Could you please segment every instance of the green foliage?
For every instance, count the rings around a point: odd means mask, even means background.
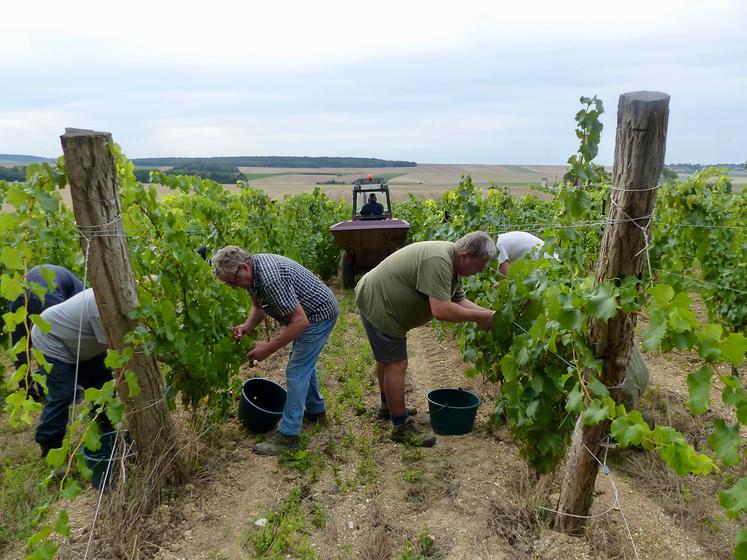
[[[0,553],[6,550],[9,545],[31,535],[41,516],[53,498],[53,491],[40,482],[47,473],[47,467],[37,459],[37,448],[30,448],[25,456],[13,459],[8,458],[3,461],[0,479],[0,509],[4,521],[0,525]]]
[[[303,505],[302,491],[300,487],[294,487],[286,500],[278,510],[266,516],[266,524],[262,526],[254,525],[245,533],[243,545],[259,558],[265,558],[269,560],[282,560],[289,556],[303,560],[310,560],[316,558],[316,554],[309,541],[306,526],[306,515]]]
[[[736,227],[747,220],[747,192],[733,193],[728,190],[728,177],[723,169],[709,168],[697,173],[685,181],[668,181],[660,186],[652,235],[653,241],[650,252],[652,264],[668,283],[679,288],[689,287],[702,296],[712,320],[717,320],[733,332],[744,332],[747,327],[747,271],[747,229]]]
[[[735,368],[744,363],[747,340],[744,335],[746,246],[743,230],[730,226],[742,223],[747,215],[744,195],[727,193],[726,182],[710,171],[685,182],[669,181],[660,187],[661,215],[658,208],[651,251],[652,266],[668,283],[654,283],[655,278],[629,278],[595,285],[590,273],[598,256],[602,230],[600,221],[610,195],[606,184],[594,189],[564,184],[555,191],[553,200],[532,205],[503,197],[499,191],[485,192],[475,188],[468,176],[438,201],[418,201],[412,198],[397,208],[411,224],[411,240],[453,239],[478,228],[492,233],[518,229],[514,224],[543,224],[532,230],[546,241],[545,251],[558,253],[559,261],[544,259],[512,263],[508,279],[501,279],[493,268],[465,281],[466,297],[497,312],[491,332],[484,332],[469,324],[455,327],[472,375],[479,375],[502,384],[493,419],[506,422],[521,446],[521,452],[539,473],[553,470],[563,455],[578,414],[590,425],[610,421],[611,434],[621,446],[639,445],[658,454],[678,474],[705,474],[744,463],[747,393],[737,376],[720,375],[722,401],[733,410],[727,418],[714,418],[708,453],[698,453],[680,433],[664,425],[651,430],[638,411],[627,412],[610,398],[608,389],[597,379],[602,365],[588,343],[589,323],[607,321],[619,313],[646,312],[650,322],[643,336],[644,348],[651,350],[694,350],[703,361],[688,377],[689,409],[699,415],[709,409],[716,364],[729,363]],[[596,150],[585,142],[594,143],[601,128],[594,123],[602,108],[594,99],[583,99],[588,106],[577,115],[582,146],[570,163],[579,167],[573,182],[591,184],[609,180],[601,171],[589,164]],[[740,516],[746,508],[744,482],[721,494],[721,501],[730,516]],[[687,288],[694,288],[704,299],[714,323],[700,324]],[[700,283],[687,281],[685,274],[701,279]]]
[[[317,186],[312,193],[302,193],[286,198],[278,210],[277,227],[280,243],[286,250],[286,256],[317,272],[325,282],[337,273],[339,265],[339,250],[334,239],[329,230],[330,225],[346,220],[350,214],[346,203],[333,201]]]
[[[592,163],[598,153],[598,146],[603,128],[599,118],[604,112],[602,101],[595,96],[593,98],[581,97],[580,102],[584,106],[576,115],[577,127],[575,133],[580,142],[578,154],[571,156],[568,161],[570,167],[564,177],[564,181],[574,186],[589,186],[609,182],[609,176],[603,167]]]
[[[113,390],[119,381],[127,386],[131,396],[139,391],[137,379],[127,366],[134,352],[152,353],[159,360],[169,388],[167,399],[172,406],[176,395],[191,409],[203,406],[216,415],[223,415],[232,404],[231,395],[239,386],[235,375],[254,339],[250,335],[237,344],[231,335],[231,327],[245,320],[251,302],[245,292],[229,288],[212,277],[210,266],[195,251],[203,245],[211,251],[228,244],[239,245],[253,252],[275,252],[295,257],[316,273],[328,277],[336,272],[339,252],[327,228],[349,213],[344,204],[332,202],[320,191],[298,197],[288,197],[283,204],[275,204],[267,195],[241,183],[238,194],[227,193],[221,185],[195,177],[171,176],[154,171],[154,180],[172,189],[173,193],[158,200],[155,189],[136,182],[132,165],[114,144],[111,148],[115,158],[124,229],[141,305],[130,314],[140,325],[126,337],[127,348],[109,355],[107,363],[116,370],[117,379],[98,389],[86,389],[84,403],[77,406],[61,448],[48,453],[47,466],[66,471],[58,487],[59,497],[74,498],[81,490],[79,483],[68,475],[76,468],[90,475],[76,458],[82,445],[97,450],[100,436],[97,425],[89,420],[88,414],[106,414],[115,426],[123,419],[124,406]],[[24,273],[33,265],[49,262],[66,266],[82,276],[83,261],[72,211],[63,204],[59,191],[67,185],[63,159],[55,164],[28,165],[26,183],[0,182],[0,201],[14,211],[0,213],[0,241],[3,247],[0,268],[0,291],[5,299],[13,299],[28,289],[44,295],[24,280]],[[6,396],[5,403],[10,421],[31,423],[41,407],[21,389]],[[32,545],[33,558],[54,554],[47,533],[40,532]],[[25,308],[3,317],[6,333],[25,319]],[[25,366],[15,373],[11,381],[15,383],[28,372]],[[23,338],[15,350],[28,352],[28,337]],[[37,315],[29,319],[43,328],[49,328]],[[46,365],[40,353],[32,351],[38,363]],[[306,237],[307,228],[315,233],[312,239]]]

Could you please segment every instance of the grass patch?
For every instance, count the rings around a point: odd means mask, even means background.
[[[320,478],[325,466],[325,460],[322,452],[305,449],[298,449],[300,450],[285,453],[278,457],[278,463],[287,467],[298,471],[311,483],[318,481]]]
[[[278,510],[267,515],[263,526],[255,524],[246,530],[242,538],[242,546],[257,557],[269,560],[283,560],[289,557],[305,560],[318,558],[309,541],[308,531],[306,527],[306,514],[304,506],[304,493],[300,487],[296,486],[291,491],[288,497]]]
[[[0,523],[0,553],[4,552],[10,545],[26,539],[35,532],[35,526],[38,522],[45,505],[51,503],[56,493],[53,488],[49,488],[41,481],[45,479],[49,469],[43,461],[38,458],[38,447],[30,441],[29,446],[19,457],[6,459],[3,463],[0,473],[0,512],[2,512],[2,523]]]
[[[444,553],[436,543],[434,538],[430,533],[426,526],[421,531],[418,537],[414,541],[406,540],[404,545],[404,549],[399,560],[417,560],[440,559],[445,557]]]

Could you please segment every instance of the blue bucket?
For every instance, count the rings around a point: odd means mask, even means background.
[[[273,381],[263,378],[251,378],[242,383],[242,397],[239,403],[238,416],[246,428],[255,433],[262,433],[267,432],[274,428],[281,418],[287,397],[287,392],[283,387]]]
[[[134,457],[135,453],[132,449],[131,437],[128,432],[121,433],[117,439],[117,432],[108,432],[101,435],[101,447],[94,452],[83,446],[82,453],[87,467],[92,470],[91,485],[98,490],[108,490],[118,473],[119,463],[122,459],[123,445],[126,452],[126,458]],[[117,446],[113,453],[115,442]]]
[[[431,426],[435,433],[441,435],[462,435],[470,432],[473,428],[476,413],[481,401],[477,395],[461,388],[456,389],[438,389],[430,391],[427,396]]]

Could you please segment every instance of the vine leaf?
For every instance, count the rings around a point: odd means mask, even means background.
[[[69,516],[66,510],[61,510],[59,514],[58,518],[55,524],[55,531],[62,536],[69,537],[71,533],[69,523]]]
[[[660,457],[671,466],[676,473],[681,476],[688,474],[707,474],[714,470],[715,466],[712,460],[707,456],[702,454],[698,454],[691,446],[683,442],[677,441],[664,446],[659,451]]]
[[[663,305],[671,301],[675,294],[674,289],[670,285],[666,284],[659,284],[652,287],[647,290],[650,295],[656,300],[658,305]]]
[[[601,320],[606,321],[610,319],[616,315],[616,301],[612,294],[612,288],[607,284],[600,284],[596,287],[595,294],[589,298],[588,308],[591,315]]]
[[[719,492],[719,502],[726,511],[727,515],[731,518],[735,518],[741,513],[747,509],[747,477],[742,477],[732,488]]]
[[[734,366],[738,366],[743,362],[747,348],[747,338],[741,333],[732,333],[721,343],[721,351],[724,357]]]
[[[701,333],[698,336],[697,345],[698,343],[699,356],[704,359],[709,361],[718,360],[721,356],[721,352],[720,341],[723,329],[720,325],[714,324],[708,324],[702,327]]]
[[[644,438],[648,437],[650,433],[650,429],[641,416],[640,412],[634,410],[627,415],[616,418],[611,424],[610,433],[623,448],[632,445],[639,445],[643,443]]]
[[[693,414],[698,415],[702,414],[710,407],[710,396],[711,382],[714,371],[710,365],[706,364],[696,372],[688,375],[687,381],[689,396],[687,405]]]
[[[605,420],[610,416],[608,406],[600,400],[595,399],[590,402],[583,415],[584,423],[588,425],[597,425]]]
[[[3,274],[0,280],[0,296],[7,300],[12,301],[14,300],[24,292],[24,288],[21,282]]]
[[[83,441],[86,448],[91,451],[95,451],[100,449],[101,445],[100,432],[99,425],[95,422],[90,422],[85,433]]]
[[[70,477],[66,478],[65,485],[61,493],[62,497],[69,499],[73,499],[81,492],[81,488],[77,481]]]
[[[734,556],[736,560],[747,560],[747,529],[742,529],[737,535],[735,541]]]
[[[649,317],[650,321],[649,326],[644,333],[643,338],[643,349],[649,351],[657,348],[666,334],[667,326],[667,315],[660,309],[655,308],[651,310]]]
[[[729,467],[737,465],[740,461],[739,450],[740,441],[738,424],[727,425],[723,419],[720,418],[715,420],[713,424],[714,428],[707,440],[708,444],[717,454],[725,466]]]

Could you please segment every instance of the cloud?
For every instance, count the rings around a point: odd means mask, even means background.
[[[66,125],[111,131],[130,156],[258,154],[375,156],[434,162],[485,163],[563,163],[576,148],[573,119],[581,95],[597,95],[605,101],[604,130],[599,162],[612,163],[616,104],[620,93],[643,89],[665,91],[672,96],[667,161],[740,161],[744,159],[747,93],[747,44],[742,27],[747,6],[737,1],[715,0],[706,7],[695,1],[629,2],[625,11],[604,3],[592,7],[580,3],[536,2],[507,5],[469,0],[445,8],[421,1],[359,5],[343,2],[240,4],[214,0],[209,6],[188,2],[179,6],[134,0],[114,15],[92,2],[7,5],[0,27],[0,58],[8,84],[0,111],[0,152],[52,155],[60,153],[58,137]]]

